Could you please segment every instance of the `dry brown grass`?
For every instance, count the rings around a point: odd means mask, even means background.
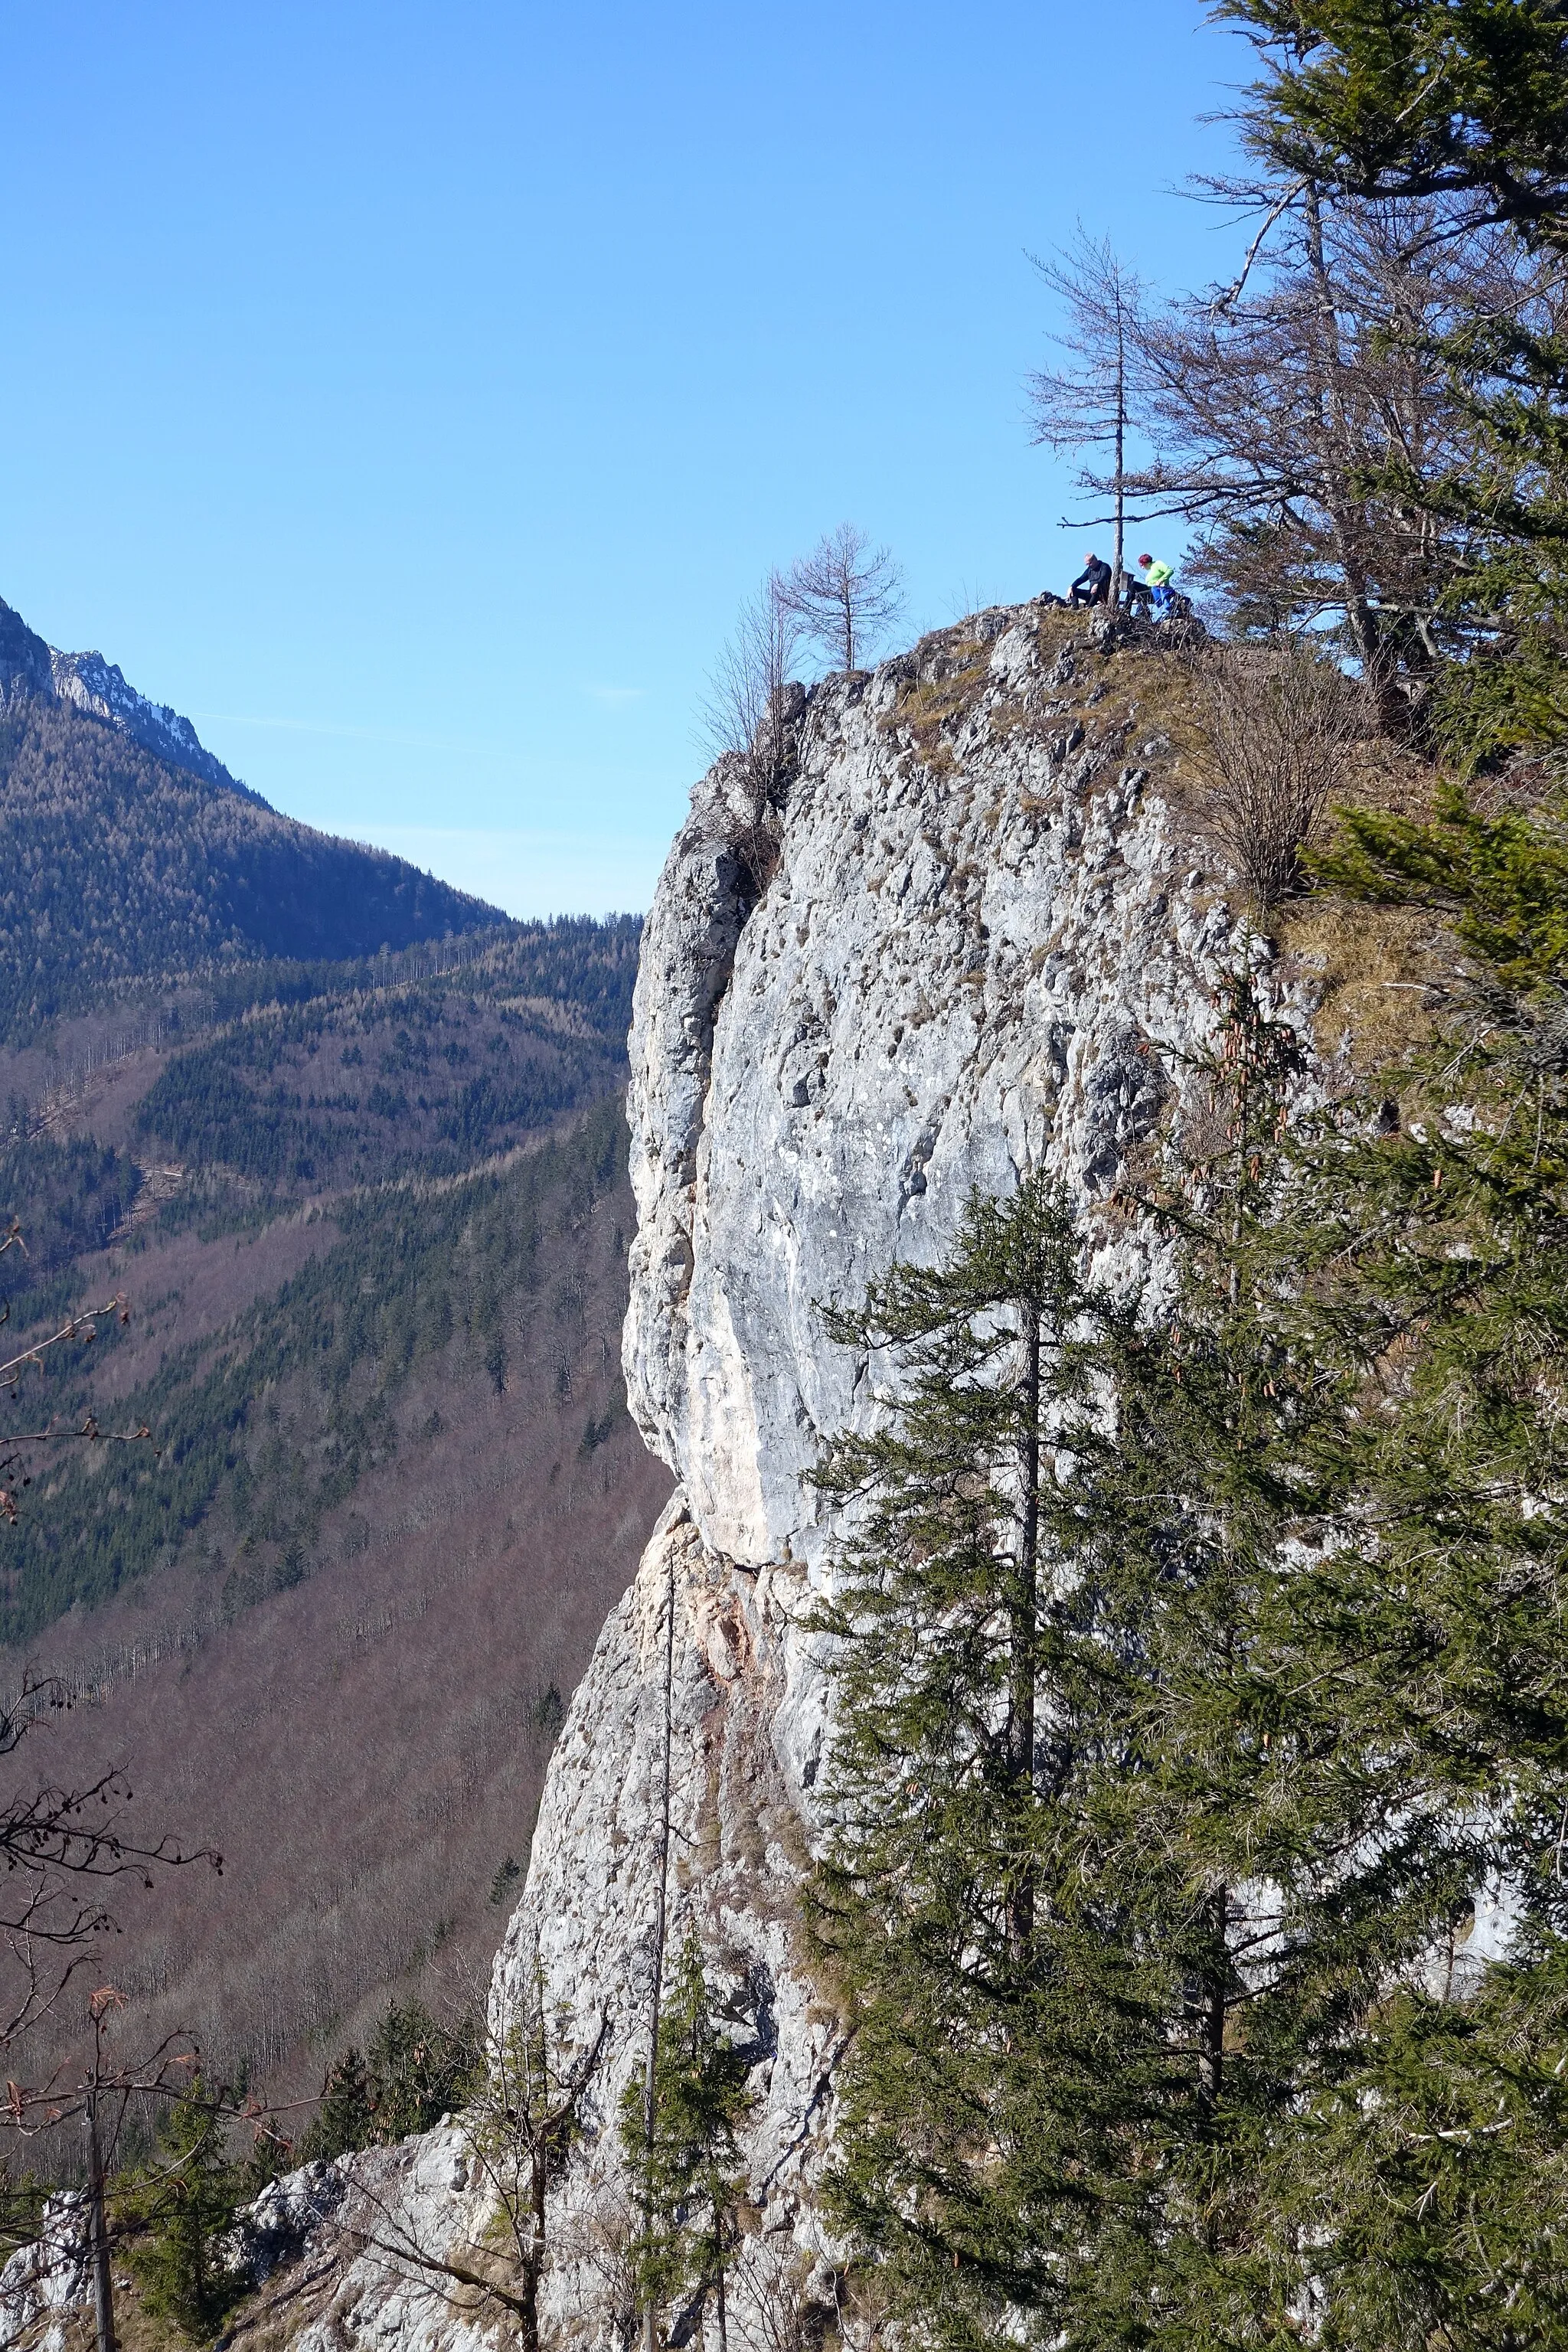
[[[1331,891],[1308,887],[1274,909],[1268,919],[1286,968],[1321,992],[1314,1024],[1319,1050],[1335,1055],[1348,1039],[1352,1065],[1363,1074],[1391,1061],[1428,1033],[1430,1019],[1421,982],[1443,971],[1452,951],[1441,926],[1427,915],[1349,903]],[[1077,676],[1063,691],[1099,739],[1121,738],[1128,760],[1136,760],[1142,741],[1164,736],[1171,749],[1152,761],[1161,794],[1176,817],[1190,826],[1195,865],[1205,865],[1214,853],[1194,744],[1199,720],[1192,659],[1178,648],[1128,643],[1102,652],[1089,641],[1082,616],[1049,609],[1037,625],[1041,653],[1049,662],[1070,651]],[[1370,736],[1349,746],[1314,841],[1332,839],[1338,808],[1370,808],[1418,820],[1429,815],[1439,778],[1436,769],[1409,748]],[[1099,686],[1106,689],[1096,703],[1085,709],[1088,694]]]
[[[1299,974],[1319,991],[1313,1025],[1319,1052],[1331,1057],[1348,1048],[1352,1067],[1361,1076],[1378,1069],[1431,1034],[1430,1000],[1420,982],[1442,971],[1446,959],[1443,935],[1426,913],[1352,904],[1323,891],[1277,911],[1276,929],[1287,973]]]
[[[1419,984],[1445,970],[1452,950],[1442,927],[1428,915],[1350,903],[1331,890],[1308,887],[1273,908],[1267,921],[1280,948],[1285,967],[1321,992],[1314,1021],[1316,1042],[1325,1055],[1337,1055],[1347,1043],[1352,1066],[1361,1074],[1376,1070],[1430,1033],[1429,1000]],[[1098,674],[1111,689],[1094,714],[1102,730],[1125,729],[1132,758],[1139,738],[1164,734],[1172,743],[1172,754],[1160,761],[1160,790],[1172,809],[1188,820],[1198,863],[1211,842],[1194,740],[1199,722],[1190,660],[1138,646],[1114,650]],[[1430,814],[1440,774],[1410,748],[1369,736],[1346,748],[1341,772],[1312,837],[1313,847],[1333,839],[1339,809],[1371,809],[1420,821]],[[1049,615],[1060,635],[1063,615]]]
[[[900,697],[894,709],[878,722],[884,733],[906,738],[922,764],[935,775],[949,773],[955,764],[948,733],[965,717],[984,690],[989,676],[990,646],[960,638],[949,645],[953,633],[942,633],[938,639],[923,639],[916,650],[917,677]]]

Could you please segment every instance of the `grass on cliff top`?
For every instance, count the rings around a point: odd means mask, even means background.
[[[1286,969],[1319,993],[1314,1025],[1319,1048],[1330,1055],[1346,1049],[1358,1070],[1376,1068],[1409,1045],[1426,1027],[1421,982],[1440,969],[1448,951],[1440,924],[1405,911],[1348,904],[1331,891],[1313,890],[1270,911],[1265,925],[1279,944]],[[1190,847],[1194,869],[1211,876],[1214,894],[1235,899],[1235,886],[1216,867],[1205,792],[1197,774],[1197,721],[1190,656],[1182,646],[1152,640],[1100,646],[1081,612],[1048,606],[1036,623],[1037,644],[1047,675],[1069,653],[1076,671],[1056,697],[1086,729],[1086,740],[1137,761],[1143,741],[1163,738],[1165,745],[1144,759]],[[932,776],[949,775],[956,765],[951,737],[986,688],[994,640],[977,635],[973,616],[921,638],[912,651],[916,675],[881,725],[889,734],[902,734]],[[1337,809],[1370,808],[1421,818],[1430,814],[1439,772],[1413,751],[1371,737],[1356,748],[1321,830],[1324,840],[1332,837]],[[1030,719],[1011,704],[993,715],[997,732],[1059,732],[1065,714]]]

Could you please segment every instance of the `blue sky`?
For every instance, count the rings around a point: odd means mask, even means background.
[[[1226,133],[1199,121],[1246,65],[1235,41],[1204,26],[1199,0],[1005,1],[968,13],[914,0],[744,6],[323,0],[75,0],[68,9],[0,0],[8,107],[0,174],[6,257],[0,323],[0,593],[55,644],[105,652],[142,689],[186,711],[228,765],[291,815],[391,846],[521,914],[644,906],[696,771],[695,713],[715,651],[759,576],[847,517],[891,545],[908,572],[910,632],[1069,577],[1084,536],[1059,531],[1072,468],[1028,445],[1023,379],[1042,360],[1050,309],[1026,259],[1086,224],[1157,280],[1203,284],[1224,275],[1236,234],[1173,191],[1187,172],[1223,161]]]

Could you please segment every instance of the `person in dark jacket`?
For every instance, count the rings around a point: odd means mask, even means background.
[[[1084,570],[1071,584],[1069,592],[1069,604],[1076,608],[1107,603],[1112,575],[1111,567],[1091,551],[1088,557]]]

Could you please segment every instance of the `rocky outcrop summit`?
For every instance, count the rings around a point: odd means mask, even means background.
[[[833,1528],[807,1475],[826,1436],[876,1410],[868,1364],[826,1342],[821,1307],[855,1298],[896,1256],[939,1257],[973,1187],[1005,1193],[1026,1169],[1053,1167],[1091,1212],[1152,1139],[1238,947],[1237,919],[1184,794],[1165,726],[1179,667],[1155,640],[1131,646],[1043,604],[984,612],[868,673],[829,677],[800,699],[788,789],[760,816],[744,761],[723,760],[697,785],[647,921],[631,1043],[632,1170],[638,1211],[624,1355],[632,1412],[680,1484],[573,1701],[549,1773],[523,1897],[498,1960],[490,1999],[499,2023],[534,1980],[580,2042],[605,2037],[584,2135],[556,2199],[547,2315],[555,2341],[613,2342],[626,2201],[617,2151],[618,2101],[643,2063],[668,1735],[672,1943],[695,1924],[752,2068],[745,2250],[730,2319],[741,2338],[773,2341],[747,2315],[788,2293],[830,2314],[845,2289],[813,2195],[831,2142],[843,2022],[811,1969],[799,1886],[820,1837],[829,1695],[812,1603],[833,1578]],[[299,2336],[306,2345],[463,2343],[480,2325],[433,2298],[427,2282],[363,2253],[335,2273]],[[472,2187],[432,2162],[398,2210],[431,2246],[475,2230]],[[1105,1220],[1105,1250],[1130,1246]]]

